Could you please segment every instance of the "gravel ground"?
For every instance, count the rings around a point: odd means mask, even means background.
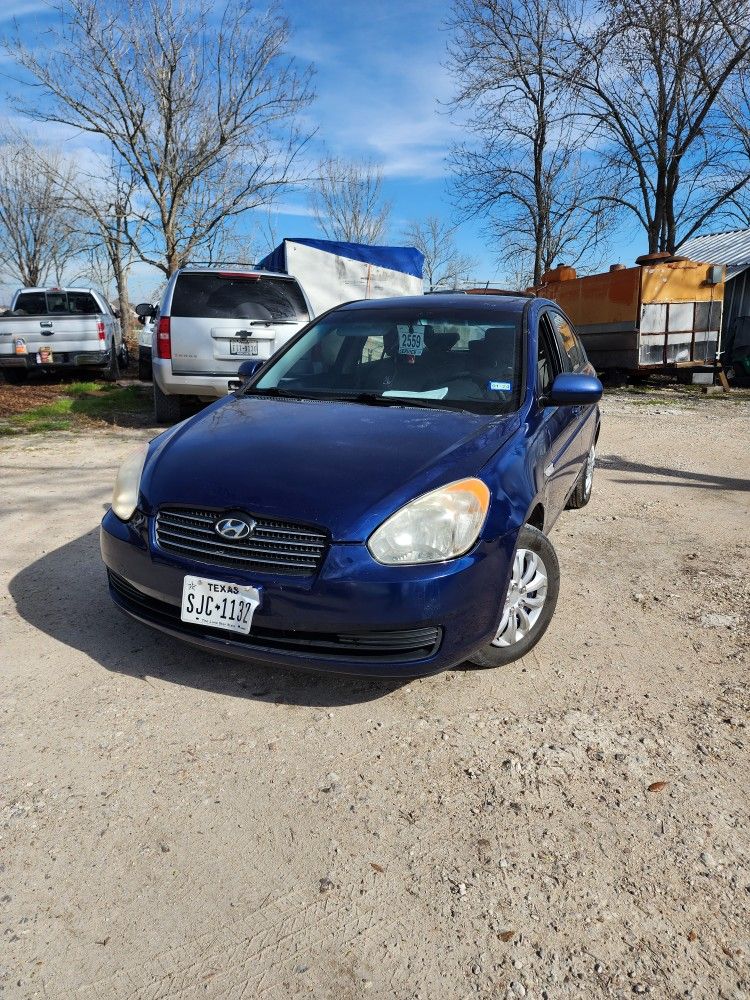
[[[97,528],[119,459],[146,430],[14,439],[0,445],[2,701],[0,723],[0,996],[153,1000],[287,998],[430,1000],[476,997],[750,997],[750,914],[748,616],[750,405],[713,399],[645,406],[615,395],[607,397],[594,499],[584,511],[564,513],[553,534],[563,573],[559,605],[549,633],[528,658],[502,671],[458,670],[402,685],[286,673],[208,657],[120,616],[108,601],[97,546]]]

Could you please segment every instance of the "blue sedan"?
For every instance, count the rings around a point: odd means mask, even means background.
[[[591,495],[602,388],[569,321],[552,301],[518,296],[443,295],[352,302],[317,318],[268,362],[245,361],[237,391],[161,434],[126,459],[118,473],[112,505],[102,521],[101,547],[114,603],[137,620],[210,652],[278,665],[373,676],[406,677],[432,673],[468,661],[482,667],[502,665],[525,655],[544,634],[554,613],[559,585],[559,564],[548,534],[564,507],[584,507]]]

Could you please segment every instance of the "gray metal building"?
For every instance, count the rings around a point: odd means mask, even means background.
[[[745,339],[750,325],[750,228],[740,230],[701,235],[689,239],[679,247],[677,253],[695,261],[726,265],[726,278],[722,327],[721,349],[726,359],[731,358],[736,340]]]

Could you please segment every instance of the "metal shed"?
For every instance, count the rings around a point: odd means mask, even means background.
[[[745,340],[750,326],[750,228],[738,230],[701,235],[689,239],[679,247],[677,252],[688,257],[725,265],[726,269],[721,343],[725,359],[732,359],[736,340]]]

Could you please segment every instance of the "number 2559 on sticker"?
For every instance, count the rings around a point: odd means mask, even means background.
[[[511,389],[511,383],[507,381],[488,381],[488,389],[491,391],[496,391],[509,392]]]

